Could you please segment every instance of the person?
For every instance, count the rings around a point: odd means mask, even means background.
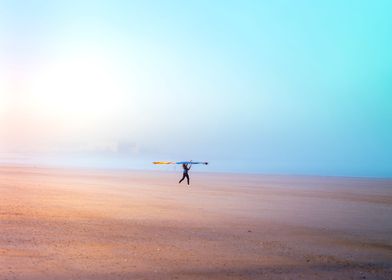
[[[188,172],[191,168],[191,164],[184,164],[186,163],[182,164],[183,172],[183,176],[181,180],[178,182],[181,183],[186,177],[187,181],[188,186],[189,184],[189,182],[190,180]]]

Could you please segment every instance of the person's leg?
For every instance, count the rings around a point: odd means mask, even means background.
[[[187,182],[188,186],[189,184],[190,179],[188,174],[186,174]]]
[[[185,178],[186,174],[184,172],[182,179],[178,182],[181,183]]]

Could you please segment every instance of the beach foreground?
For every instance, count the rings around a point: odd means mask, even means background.
[[[191,188],[177,183],[181,174],[168,172],[83,170],[1,166],[0,174],[0,279],[253,279],[392,279],[392,180],[347,178],[305,177],[191,173]]]

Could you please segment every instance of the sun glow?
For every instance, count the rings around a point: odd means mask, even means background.
[[[109,120],[114,118],[119,111],[122,105],[122,99],[125,93],[122,84],[120,76],[120,71],[114,63],[100,54],[94,53],[84,53],[53,60],[43,65],[40,70],[36,72],[31,81],[27,96],[29,101],[29,106],[38,114],[44,117],[54,118],[73,125],[97,125],[102,119]]]

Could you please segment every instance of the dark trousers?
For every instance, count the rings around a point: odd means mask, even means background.
[[[183,173],[183,177],[182,178],[179,182],[180,184],[186,177],[187,181],[188,186],[189,184],[189,179],[190,181],[188,173]]]

